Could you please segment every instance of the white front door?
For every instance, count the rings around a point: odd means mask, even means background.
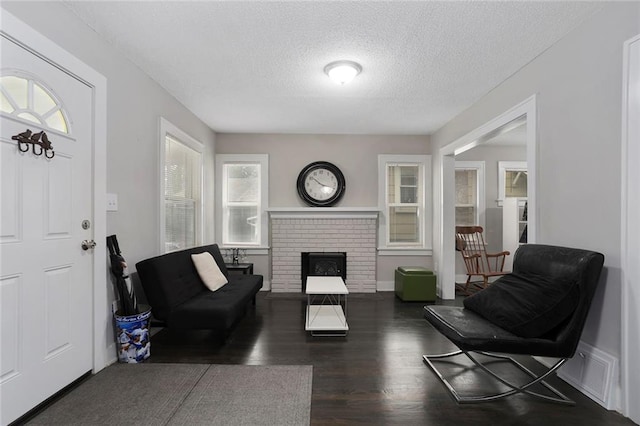
[[[4,37],[0,37],[2,83],[0,129],[0,318],[1,324],[0,347],[0,423],[6,424],[16,419],[91,369],[93,365],[93,250],[82,250],[81,241],[93,239],[93,226],[83,226],[83,221],[93,222],[92,165],[92,92],[89,87],[64,71]],[[34,133],[44,131],[53,147],[53,159],[50,151],[39,156],[40,146],[20,144],[27,152],[20,152],[18,141],[11,138],[28,130]]]

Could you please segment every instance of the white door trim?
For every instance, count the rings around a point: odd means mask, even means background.
[[[536,95],[532,96],[502,114],[440,149],[438,153],[440,168],[440,189],[439,200],[433,205],[440,206],[439,227],[440,231],[434,245],[434,256],[442,265],[440,272],[442,287],[439,296],[444,299],[453,299],[455,295],[455,254],[454,250],[455,232],[455,218],[453,204],[456,198],[452,196],[455,163],[454,156],[486,142],[497,130],[521,117],[526,117],[527,129],[528,202],[528,240],[532,243],[536,242],[537,230],[537,201],[536,182],[537,168],[536,164],[537,152],[537,116]]]
[[[630,418],[635,422],[640,422],[640,408],[637,404],[640,393],[639,369],[636,360],[640,347],[637,337],[640,324],[637,313],[637,308],[640,303],[640,293],[637,289],[640,275],[640,265],[637,260],[640,249],[640,225],[637,220],[640,215],[640,196],[637,185],[640,180],[640,170],[637,166],[640,160],[640,53],[631,54],[640,48],[640,34],[624,43],[623,54],[623,76],[622,135],[622,159],[621,163],[622,173],[621,186],[622,190],[621,221],[621,255],[622,295],[621,320],[621,404],[622,414]]]
[[[108,342],[108,333],[112,316],[107,298],[106,209],[106,152],[107,130],[107,81],[105,77],[7,11],[3,9],[1,15],[1,24],[0,35],[15,42],[44,60],[76,77],[93,89],[93,111],[94,125],[92,146],[93,144],[93,238],[98,243],[94,250],[93,277],[93,373],[99,371],[115,359],[115,351],[108,350],[113,348],[114,343]]]

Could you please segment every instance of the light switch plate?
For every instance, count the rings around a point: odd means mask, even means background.
[[[117,194],[111,193],[107,193],[107,211],[118,211],[118,198]]]

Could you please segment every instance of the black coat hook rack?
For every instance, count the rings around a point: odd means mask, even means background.
[[[27,152],[29,149],[29,144],[31,144],[33,154],[39,156],[44,153],[45,157],[49,159],[53,158],[55,155],[52,145],[48,138],[47,134],[43,131],[34,134],[29,128],[25,132],[12,136],[12,140],[18,141],[18,147],[21,152]],[[36,146],[38,146],[39,152],[36,151]]]

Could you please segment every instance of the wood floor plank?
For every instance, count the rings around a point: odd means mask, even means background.
[[[314,365],[311,418],[311,425],[492,425],[634,425],[631,421],[614,412],[606,410],[564,382],[554,377],[549,382],[578,403],[576,407],[565,407],[520,395],[502,401],[471,405],[457,405],[422,360],[422,354],[443,352],[453,349],[452,345],[422,318],[422,303],[405,303],[394,297],[393,292],[349,295],[347,316],[349,331],[347,337],[311,337],[304,329],[306,299],[299,294],[281,295],[264,292],[258,295],[255,310],[250,310],[223,345],[220,341],[220,336],[209,331],[177,332],[165,329],[152,337],[152,354],[148,362],[174,362],[265,365]],[[462,374],[454,369],[451,373],[464,392],[491,389],[493,385],[476,372]],[[539,372],[543,368],[531,357],[517,357],[529,368]],[[519,379],[517,371],[507,371],[515,381]]]

